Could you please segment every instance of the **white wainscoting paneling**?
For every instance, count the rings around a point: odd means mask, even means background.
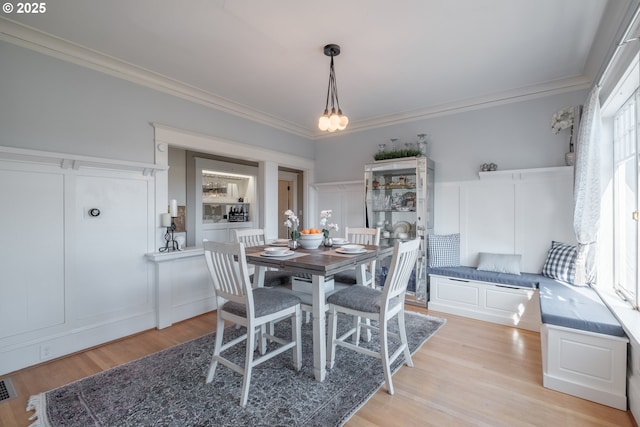
[[[147,237],[150,229],[148,203],[150,180],[141,179],[137,175],[128,177],[76,176],[76,196],[73,222],[75,227],[74,262],[68,266],[71,279],[69,290],[73,298],[74,314],[76,319],[86,321],[90,319],[99,320],[121,313],[136,311],[152,311],[154,302],[152,285],[149,279],[149,267],[144,255],[147,250]],[[99,208],[100,214],[94,217],[89,214],[91,208]]]
[[[154,182],[151,175],[158,169],[151,165],[0,147],[0,197],[3,202],[0,219],[4,225],[3,235],[7,243],[0,251],[3,262],[3,277],[0,283],[0,375],[154,327],[156,323],[155,307],[156,297],[152,279],[153,267],[144,257],[154,246]],[[100,209],[100,215],[94,217],[88,214],[90,208]]]
[[[463,265],[476,266],[479,252],[522,254],[521,272],[540,273],[552,240],[575,244],[573,229],[573,168],[568,167],[480,173],[482,179],[475,181],[435,183],[435,234],[461,233],[461,261]]]
[[[214,290],[206,264],[203,247],[190,247],[181,251],[165,252],[158,252],[146,254],[146,258],[155,265],[154,274],[154,280],[157,293],[157,327],[161,329],[170,326],[175,323],[213,310],[217,308]]]
[[[65,323],[64,300],[64,207],[63,203],[64,179],[60,171],[44,171],[17,169],[9,162],[0,162],[0,197],[3,206],[0,210],[0,219],[3,241],[0,247],[0,258],[3,262],[0,283],[0,340],[13,336]]]
[[[337,223],[341,229],[338,232],[332,231],[332,236],[344,236],[344,227],[365,227],[366,222],[365,215],[365,204],[364,181],[347,181],[343,182],[318,183],[314,185],[317,191],[317,197],[319,210],[315,216],[311,215],[313,227],[318,227],[320,218],[320,210],[326,210],[331,209],[333,212],[331,217],[329,223]]]

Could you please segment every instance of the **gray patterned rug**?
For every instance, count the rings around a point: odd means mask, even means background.
[[[214,345],[214,334],[210,334],[111,369],[62,387],[31,397],[27,411],[35,410],[33,426],[311,426],[335,426],[344,424],[384,383],[381,360],[338,347],[334,368],[327,371],[326,381],[320,383],[315,381],[312,368],[312,324],[303,324],[303,369],[297,373],[291,366],[291,352],[286,352],[254,368],[250,387],[248,404],[244,409],[239,406],[241,376],[219,364],[212,384],[204,384]],[[408,339],[412,353],[419,349],[444,323],[444,319],[407,312],[406,319]],[[241,344],[224,353],[230,359],[233,355],[242,365],[245,345]],[[290,336],[290,321],[277,324],[276,335],[284,337]],[[338,327],[343,331],[350,326],[346,318],[341,318]],[[225,330],[225,337],[238,334],[242,331],[232,328]],[[367,346],[377,348],[377,333]],[[393,368],[395,372],[399,367],[397,362]]]

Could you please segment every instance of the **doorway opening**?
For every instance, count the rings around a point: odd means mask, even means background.
[[[302,185],[303,171],[279,167],[278,190],[278,238],[286,239],[289,238],[289,230],[284,224],[284,212],[289,209],[295,212],[300,220],[300,227],[304,229],[303,222],[303,211],[298,207],[304,205],[302,202],[303,198]]]

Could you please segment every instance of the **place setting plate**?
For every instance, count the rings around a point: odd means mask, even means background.
[[[280,247],[288,247],[288,239],[278,239],[270,243],[271,246]]]
[[[367,251],[362,245],[346,244],[348,245],[344,245],[336,250],[336,252],[343,254],[359,254],[367,252]]]
[[[349,242],[347,239],[341,238],[333,238],[333,245],[338,247],[343,246],[349,244]]]
[[[294,254],[295,253],[287,248],[273,247],[269,247],[264,250],[261,254],[262,256],[269,257],[284,257],[289,256]]]
[[[293,255],[295,252],[288,250],[289,251],[274,253],[266,252],[261,252],[261,256],[268,257],[285,257]]]

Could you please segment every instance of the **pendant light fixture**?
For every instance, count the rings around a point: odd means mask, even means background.
[[[331,57],[329,80],[325,107],[323,115],[319,119],[318,124],[319,130],[332,132],[345,129],[349,121],[347,116],[343,115],[339,103],[334,66],[334,56],[338,56],[340,53],[340,46],[335,44],[329,44],[324,47],[324,54]],[[329,101],[331,104],[331,111],[329,114]]]

